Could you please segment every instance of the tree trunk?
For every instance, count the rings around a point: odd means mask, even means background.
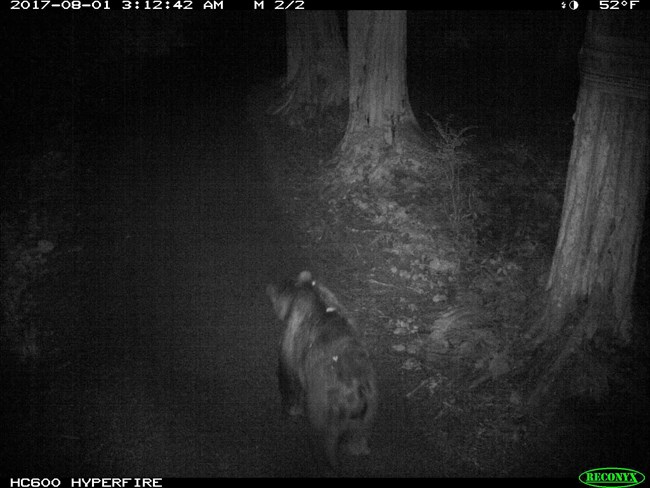
[[[332,11],[287,11],[287,77],[284,84],[285,91],[280,106],[272,111],[290,117],[295,124],[302,120],[312,118],[325,108],[340,105],[346,98],[348,89],[347,78],[347,57],[336,14]]]
[[[356,134],[379,128],[386,143],[392,146],[397,126],[402,123],[416,123],[409,101],[406,80],[406,11],[351,11],[349,15],[350,83],[349,99],[350,111],[346,133],[342,143],[343,151],[354,141]]]
[[[547,296],[544,314],[533,332],[536,346],[553,344],[554,356],[530,398],[537,403],[586,344],[597,336],[609,344],[629,342],[631,329],[631,304],[644,211],[648,157],[648,98],[650,53],[648,44],[631,37],[636,33],[643,39],[647,26],[634,11],[631,16],[591,12],[588,20],[586,35],[580,55],[581,85],[574,119],[576,124],[567,178],[561,227],[547,285]]]
[[[346,131],[335,158],[338,165],[338,184],[348,186],[363,182],[376,189],[390,184],[394,161],[386,157],[388,151],[395,148],[396,142],[410,135],[415,135],[415,141],[419,139],[419,127],[410,106],[406,81],[406,11],[350,11],[348,15],[348,43],[350,58],[349,118]]]

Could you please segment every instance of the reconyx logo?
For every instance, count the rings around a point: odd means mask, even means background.
[[[632,469],[613,467],[607,467],[605,468],[597,468],[585,471],[579,475],[579,480],[584,484],[593,487],[609,487],[622,488],[635,486],[645,481],[645,475],[638,471]]]

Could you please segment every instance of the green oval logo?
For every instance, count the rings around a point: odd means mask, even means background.
[[[610,467],[598,468],[585,471],[579,475],[579,481],[588,486],[602,488],[608,488],[612,487],[621,488],[636,486],[645,480],[645,475],[638,471],[626,468]]]

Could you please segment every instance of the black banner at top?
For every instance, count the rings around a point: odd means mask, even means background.
[[[149,10],[170,11],[210,11],[243,10],[266,12],[281,12],[287,10],[371,10],[379,7],[376,2],[367,0],[284,0],[1,0],[7,10],[40,11],[46,10],[71,11],[109,10],[114,11],[145,11]],[[522,2],[513,2],[509,0],[493,0],[481,4],[481,8],[477,9],[477,3],[473,1],[448,0],[432,2],[427,10],[527,10],[566,11],[567,15],[584,10],[600,10],[623,11],[646,10],[650,4],[650,0],[538,0]],[[401,0],[390,6],[397,8],[411,10],[421,10],[422,2],[418,0]],[[380,8],[385,9],[387,4],[383,3]]]

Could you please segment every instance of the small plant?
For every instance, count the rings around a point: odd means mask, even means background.
[[[8,341],[9,347],[18,353],[19,359],[26,362],[37,360],[40,353],[38,343],[40,331],[33,324],[34,317],[38,304],[33,292],[32,286],[42,278],[49,273],[48,256],[55,246],[52,242],[44,239],[38,241],[36,245],[27,246],[22,242],[15,244],[12,248],[4,249],[5,259],[2,264],[3,278],[0,300],[4,314],[5,327],[2,332],[2,341]],[[36,219],[33,215],[29,222],[33,225]],[[8,228],[8,223],[2,226]]]
[[[466,145],[468,141],[472,139],[476,135],[466,135],[468,131],[478,128],[478,126],[468,126],[459,130],[454,129],[451,125],[454,116],[448,116],[444,124],[439,121],[429,114],[427,114],[434,124],[436,131],[442,140],[443,141],[437,144],[443,153],[454,155],[456,150],[460,147]]]
[[[467,133],[479,126],[470,126],[457,130],[451,126],[452,117],[448,117],[444,124],[427,114],[432,121],[441,141],[437,143],[443,164],[443,170],[444,184],[449,193],[449,198],[445,203],[445,210],[454,233],[457,239],[461,240],[464,235],[465,222],[469,219],[474,219],[477,213],[475,209],[477,199],[475,187],[471,179],[462,177],[461,173],[464,167],[473,161],[473,157],[465,152],[461,153],[457,150],[467,144],[475,135]]]
[[[4,351],[14,353],[15,359],[32,366],[42,360],[53,357],[56,350],[51,340],[56,334],[51,318],[53,314],[51,302],[46,307],[45,302],[51,294],[46,291],[58,285],[52,283],[60,263],[57,259],[61,254],[60,241],[71,232],[74,217],[73,190],[74,159],[58,147],[66,137],[70,125],[64,120],[47,134],[52,140],[53,147],[40,156],[32,158],[25,180],[14,178],[13,183],[19,186],[21,199],[15,207],[25,210],[4,209],[0,216],[1,239],[0,244],[2,258],[0,262],[0,302],[3,325],[0,335],[0,345]],[[9,184],[5,181],[3,187]]]

